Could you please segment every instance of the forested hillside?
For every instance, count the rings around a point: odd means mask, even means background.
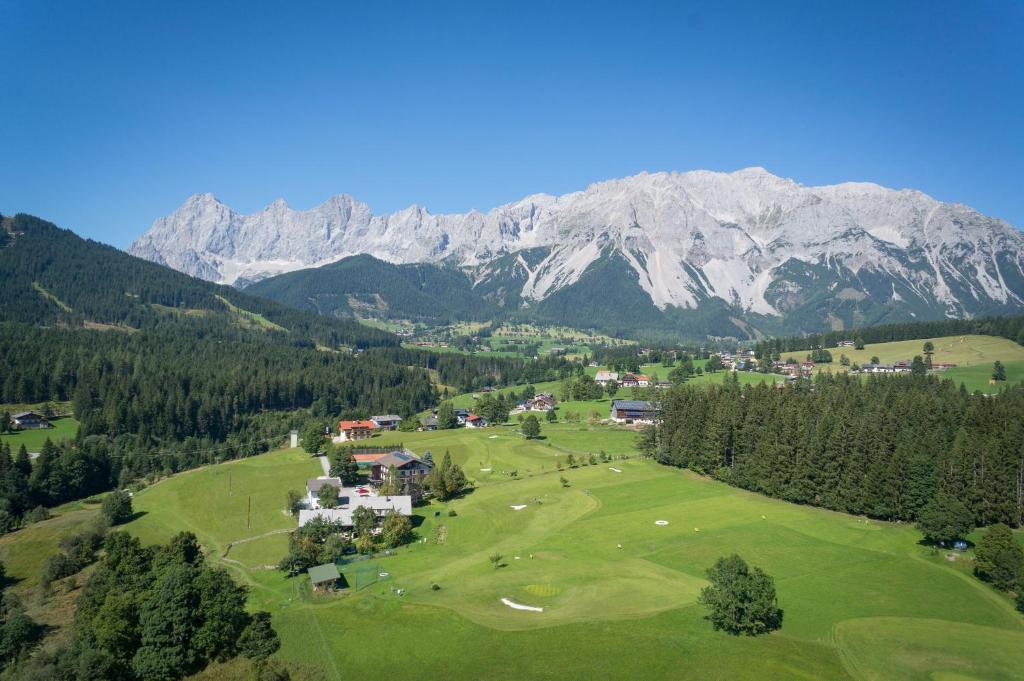
[[[980,525],[1002,522],[1018,527],[1024,517],[1024,386],[1009,387],[996,398],[974,394],[931,376],[873,376],[868,379],[827,373],[786,388],[740,386],[736,381],[703,389],[681,387],[672,391],[663,404],[663,420],[649,449],[661,462],[705,473],[735,485],[789,501],[893,520],[915,521],[925,506],[942,494],[963,502]]]
[[[394,265],[366,255],[358,255],[318,268],[296,271],[260,281],[248,287],[247,292],[275,300],[298,309],[307,310],[334,317],[373,316],[437,323],[449,323],[462,320],[486,320],[495,316],[498,310],[476,292],[468,276],[459,269],[427,264]]]
[[[186,316],[196,325],[206,320],[209,332],[220,332],[226,325],[288,334],[295,340],[313,341],[331,347],[342,345],[361,347],[398,344],[393,335],[349,321],[319,316],[198,279],[127,254],[112,247],[89,240],[33,216],[21,214],[0,220],[3,241],[0,245],[0,320],[45,325],[107,324],[139,329],[174,323]]]

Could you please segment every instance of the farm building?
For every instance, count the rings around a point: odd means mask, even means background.
[[[19,413],[13,415],[13,422],[16,427],[27,430],[36,429],[50,428],[51,425],[46,417],[34,411],[28,411]]]
[[[336,587],[341,577],[335,563],[328,563],[308,568],[308,573],[310,577],[312,585],[314,591],[333,591]]]
[[[618,423],[654,423],[659,415],[659,410],[656,404],[650,401],[634,400],[612,400],[609,419]]]
[[[597,371],[595,378],[595,382],[603,386],[612,381],[618,381],[619,376],[617,372],[605,371]]]
[[[438,427],[437,417],[431,416],[429,417],[421,417],[419,420],[418,431],[435,431]]]

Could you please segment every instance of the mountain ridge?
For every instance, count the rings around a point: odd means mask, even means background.
[[[865,181],[809,187],[757,167],[726,173],[703,171],[646,173],[592,184],[584,190],[559,196],[537,193],[490,210],[436,215],[417,205],[382,216],[349,195],[338,195],[307,211],[294,211],[281,199],[252,215],[237,214],[210,194],[196,194],[174,213],[158,220],[131,248],[130,252],[206,279],[244,284],[284,272],[320,266],[362,253],[393,264],[426,263],[460,267],[478,287],[512,290],[523,309],[541,307],[546,299],[578,282],[597,261],[617,254],[638,277],[624,285],[639,287],[662,316],[685,316],[717,298],[741,317],[776,318],[787,331],[838,324],[853,325],[879,318],[931,318],[1024,310],[1024,236],[1006,222],[985,216],[964,204],[944,203],[914,189],[893,190]],[[515,254],[544,251],[543,259],[528,261]],[[834,304],[822,304],[822,293],[833,293]]]

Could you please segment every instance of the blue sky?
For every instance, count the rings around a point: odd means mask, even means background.
[[[961,201],[1024,228],[1024,57],[1018,43],[1024,31],[1024,3],[1011,2],[547,3],[302,3],[300,10],[278,3],[0,1],[0,213],[30,212],[122,248],[193,193],[211,191],[236,210],[250,213],[282,196],[294,208],[309,208],[336,193],[349,193],[383,213],[416,203],[438,212],[484,209],[536,192],[565,193],[592,182],[648,170],[733,170],[755,164],[808,185],[857,180],[921,189],[943,200]]]

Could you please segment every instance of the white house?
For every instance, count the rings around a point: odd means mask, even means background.
[[[310,509],[319,509],[319,494],[321,489],[327,485],[331,485],[340,491],[342,487],[341,479],[336,477],[321,477],[307,480],[307,504]]]
[[[620,375],[616,372],[602,370],[597,372],[595,378],[595,382],[603,386],[604,386],[611,381],[618,381]]]
[[[338,505],[331,509],[315,508],[299,510],[299,524],[300,528],[314,518],[321,518],[334,522],[340,521],[343,526],[349,527],[353,526],[353,512],[360,507],[370,508],[378,518],[382,518],[389,512],[394,511],[408,517],[412,515],[412,498],[407,495],[386,496],[363,492],[360,488],[343,488],[339,496]]]

